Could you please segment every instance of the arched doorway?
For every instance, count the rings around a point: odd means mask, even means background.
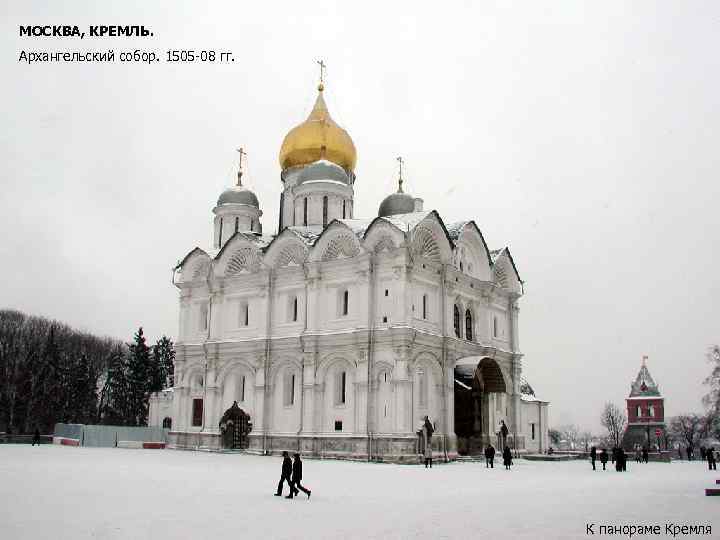
[[[249,415],[239,408],[237,401],[234,401],[232,406],[224,413],[219,424],[223,446],[224,448],[233,449],[243,449],[248,447],[248,435],[252,429],[252,425]]]
[[[485,357],[469,357],[459,360],[455,365],[454,376],[455,433],[458,441],[458,453],[466,455],[482,454],[485,446],[489,443],[498,445],[495,437],[496,427],[496,412],[491,405],[497,403],[497,396],[507,393],[507,386],[501,369],[495,360]]]

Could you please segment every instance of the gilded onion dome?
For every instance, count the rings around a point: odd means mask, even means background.
[[[347,132],[335,123],[330,115],[323,96],[324,87],[321,83],[318,87],[318,95],[311,113],[305,121],[292,129],[285,137],[280,150],[279,161],[283,170],[293,167],[306,165],[324,159],[334,163],[338,165],[347,171],[353,171],[357,160],[356,150],[353,141]]]

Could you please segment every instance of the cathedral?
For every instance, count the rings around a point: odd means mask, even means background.
[[[537,398],[523,376],[518,332],[519,302],[524,287],[508,247],[490,249],[474,220],[445,223],[437,211],[424,209],[424,201],[404,191],[401,159],[397,190],[380,201],[376,217],[355,216],[356,148],[349,134],[332,119],[325,101],[322,81],[309,117],[286,134],[279,151],[280,177],[278,233],[264,234],[260,200],[242,181],[242,150],[236,185],[222,191],[213,210],[213,243],[210,249],[195,247],[177,264],[172,281],[179,291],[179,331],[176,347],[175,386],[150,397],[150,425],[169,427],[169,447],[214,450],[237,447],[264,455],[289,450],[319,457],[415,462],[422,451],[420,433],[426,416],[435,428],[429,444],[436,459],[451,460],[459,455],[480,454],[486,444],[507,445],[521,452],[545,452],[548,444],[548,403]]]

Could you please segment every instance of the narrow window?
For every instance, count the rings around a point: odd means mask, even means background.
[[[345,370],[338,373],[336,381],[337,388],[336,395],[336,405],[344,405],[346,402],[346,378],[347,376]]]
[[[343,423],[341,420],[336,420],[334,423],[335,432],[336,431],[342,431],[342,427]]]
[[[207,330],[208,326],[208,304],[204,303],[200,305],[199,320],[199,329],[203,331]]]
[[[239,217],[236,217],[235,220],[235,232],[236,234],[239,230]]]
[[[167,429],[171,429],[172,427],[172,419],[169,417],[165,417],[163,421],[163,428]]]
[[[221,216],[219,226],[218,245],[219,248],[222,247],[223,226],[223,219]]]
[[[202,426],[203,412],[203,399],[193,399],[192,425],[194,427]]]
[[[465,336],[466,340],[472,341],[473,337],[473,333],[472,328],[473,325],[472,320],[472,315],[469,309],[466,312],[465,317],[466,331]]]
[[[498,322],[497,317],[494,316],[493,319],[493,337],[498,337]]]
[[[648,410],[648,416],[650,417],[654,417],[654,405],[650,404]]]
[[[323,226],[327,226],[328,216],[328,197],[324,195],[323,200]]]
[[[535,440],[535,423],[531,423],[531,436],[532,440]]]
[[[388,322],[388,318],[387,316],[383,316],[382,321],[383,323],[387,323]]]
[[[245,401],[245,389],[246,377],[242,375],[241,382],[240,397],[240,401],[243,402]]]
[[[249,326],[249,302],[241,302],[239,309],[239,316],[238,318],[239,326]]]
[[[347,201],[343,200],[343,207],[342,211],[343,219],[346,219],[346,202]]]
[[[423,408],[427,406],[428,392],[427,386],[426,373],[421,369],[418,373],[418,398],[419,406]]]
[[[389,295],[389,290],[387,289],[385,289],[384,293],[385,297],[388,297]]]
[[[343,294],[342,307],[342,315],[344,316],[348,315],[349,301],[349,292],[348,290],[344,290]]]
[[[308,199],[306,196],[303,201],[303,225],[307,227],[308,215]]]
[[[294,405],[294,398],[295,378],[295,374],[293,373],[290,378],[290,405]]]
[[[460,311],[457,305],[454,305],[454,330],[456,337],[460,338],[461,336],[460,319]]]
[[[293,297],[292,308],[292,321],[295,322],[298,320],[298,301],[297,297]]]
[[[641,417],[642,415],[641,407],[638,405],[636,408],[636,415],[637,417]]]
[[[426,294],[424,294],[422,298],[422,318],[427,321],[428,316],[427,312],[428,304],[428,298]]]
[[[288,371],[286,371],[285,376],[285,380],[284,405],[288,407],[294,405],[294,396],[295,378],[295,374]]]

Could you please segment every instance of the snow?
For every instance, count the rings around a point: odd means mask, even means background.
[[[292,501],[274,496],[282,459],[274,457],[165,450],[142,450],[0,444],[0,520],[3,539],[65,538],[142,539],[333,538],[470,538],[565,539],[586,537],[586,523],[595,523],[595,535],[599,525],[658,524],[664,532],[665,523],[710,525],[718,532],[718,501],[703,494],[719,476],[700,462],[654,463],[639,465],[629,461],[627,473],[592,471],[587,462],[533,462],[517,459],[512,471],[485,468],[483,463],[437,464],[432,470],[419,466],[304,460],[304,484],[313,491],[311,501],[303,495]]]

